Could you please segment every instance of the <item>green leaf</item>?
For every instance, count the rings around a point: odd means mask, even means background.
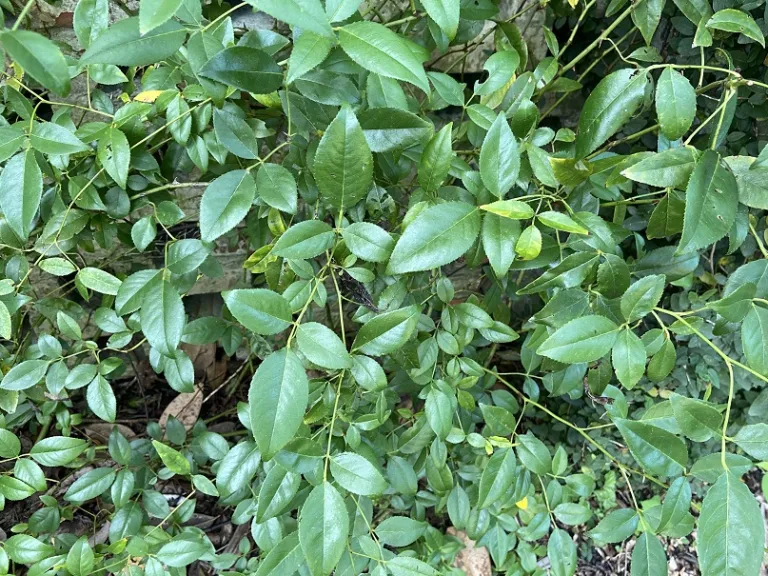
[[[325,132],[317,148],[314,161],[313,172],[317,185],[324,200],[337,210],[347,209],[366,197],[372,180],[373,168],[373,159],[364,134],[352,109],[345,105],[340,110]]]
[[[672,371],[676,363],[676,350],[674,345],[671,340],[665,340],[660,350],[652,357],[647,370],[648,378],[653,382],[660,382],[666,378]]]
[[[517,179],[520,168],[520,156],[518,144],[503,113],[497,116],[486,135],[481,148],[479,163],[481,177],[483,182],[490,192],[498,198],[502,198],[512,187]]]
[[[315,322],[309,322],[300,325],[296,332],[296,336],[299,349],[308,360],[319,366],[333,370],[351,368],[352,362],[351,358],[340,338],[330,329],[323,325]]]
[[[264,201],[267,205],[287,213],[295,214],[297,210],[297,187],[296,182],[291,172],[279,164],[265,163],[260,168],[256,177],[256,187],[260,199]]]
[[[43,360],[26,360],[16,365],[7,372],[0,383],[0,389],[14,391],[25,390],[34,386],[43,379],[48,369],[50,362]]]
[[[222,459],[216,473],[216,485],[221,496],[225,497],[246,487],[256,473],[261,462],[261,454],[255,442],[246,441],[239,443],[230,449]]]
[[[350,24],[339,29],[339,41],[342,48],[352,60],[364,68],[379,75],[411,83],[426,93],[429,93],[429,84],[421,62],[417,59],[412,50],[401,37],[384,26],[370,21],[363,21]]]
[[[647,45],[650,45],[656,30],[659,24],[663,8],[666,0],[642,0],[633,5],[632,19],[641,33]]]
[[[0,126],[0,161],[5,161],[18,151],[26,137],[26,133],[20,122],[12,125]]]
[[[515,245],[515,252],[523,260],[533,260],[541,254],[542,248],[542,243],[543,239],[540,230],[532,224],[523,230]]]
[[[519,55],[515,49],[502,50],[490,55],[483,65],[483,69],[488,72],[488,78],[485,82],[476,84],[474,92],[479,95],[489,96],[505,87],[514,75],[520,63],[520,59]]]
[[[298,491],[301,480],[300,475],[287,470],[278,464],[270,469],[259,491],[258,504],[256,518],[259,522],[263,522],[280,514],[283,510],[293,499]]]
[[[156,440],[152,440],[152,444],[163,463],[169,470],[175,474],[184,475],[189,475],[191,470],[189,462],[183,454],[176,450]]]
[[[515,453],[512,448],[502,448],[495,450],[488,462],[481,476],[478,489],[478,507],[487,508],[507,495],[515,480],[516,462]]]
[[[238,321],[249,330],[257,334],[267,335],[276,334],[286,329],[290,324],[292,320],[290,305],[283,296],[267,289],[241,289],[223,292],[222,296],[229,310]]]
[[[553,287],[572,288],[580,285],[597,263],[599,259],[598,254],[587,252],[577,252],[566,257],[558,264],[545,272],[535,280],[523,288],[518,290],[518,294],[530,294],[543,291]]]
[[[707,28],[729,32],[740,33],[747,37],[756,41],[765,49],[765,40],[760,28],[754,20],[751,15],[743,11],[729,8],[720,10],[713,15],[706,24]]]
[[[87,472],[75,481],[69,488],[64,495],[64,499],[76,504],[80,504],[99,496],[110,488],[116,476],[116,472],[110,467],[101,467]]]
[[[742,347],[749,366],[761,374],[768,375],[768,310],[760,306],[752,304],[743,322],[741,329],[741,335]]]
[[[227,150],[240,158],[251,159],[256,159],[259,154],[259,145],[254,132],[250,125],[242,118],[232,113],[216,109],[213,113],[213,122],[215,134],[219,143],[224,146]],[[233,172],[230,172],[219,178],[224,178]]]
[[[393,576],[439,576],[439,572],[424,562],[411,556],[397,556],[387,562],[387,568]]]
[[[283,77],[281,69],[269,54],[261,50],[247,46],[232,46],[217,53],[204,64],[198,73],[204,77],[255,94],[267,94],[276,90],[282,85]]]
[[[632,322],[641,318],[648,314],[659,303],[665,287],[666,281],[664,275],[651,275],[643,278],[632,284],[622,297],[620,305],[621,311],[624,317],[628,322]]]
[[[490,265],[498,278],[503,278],[507,273],[514,260],[515,252],[515,245],[521,234],[520,224],[516,221],[491,213],[483,215],[483,221],[481,235],[482,244]]]
[[[116,415],[116,399],[111,386],[103,376],[97,375],[88,386],[86,395],[88,406],[94,414],[102,420],[109,422],[114,422]]]
[[[679,191],[671,190],[657,205],[650,217],[646,231],[648,239],[662,238],[674,235],[682,232],[685,206],[683,195]]]
[[[30,137],[30,142],[35,149],[47,155],[68,154],[72,154],[90,150],[87,146],[70,131],[63,127],[51,122],[35,123]]]
[[[638,539],[632,552],[630,572],[631,576],[667,576],[668,572],[668,566],[666,556],[664,549],[656,536],[648,532],[644,532]]]
[[[141,35],[143,36],[169,20],[174,16],[183,3],[182,0],[141,0],[139,7],[139,27]]]
[[[639,522],[639,517],[636,511],[631,508],[622,508],[608,513],[598,524],[596,527],[589,531],[590,537],[594,539],[598,545],[602,546],[606,544],[622,542],[634,534]]]
[[[5,51],[12,60],[22,67],[25,72],[44,87],[60,96],[66,96],[70,90],[70,78],[69,69],[61,51],[52,41],[36,32],[25,30],[6,30],[0,32],[0,43]]]
[[[343,452],[332,457],[330,463],[330,469],[333,476],[340,486],[352,493],[367,496],[382,494],[387,488],[387,482],[377,468],[367,459],[357,454],[350,452]]]
[[[272,250],[272,254],[290,259],[303,259],[314,258],[332,247],[334,239],[334,230],[326,223],[319,220],[306,220],[290,227],[278,240]]]
[[[424,148],[419,162],[418,177],[419,184],[429,193],[433,194],[440,188],[450,171],[453,154],[451,145],[452,123],[448,123],[436,134],[430,140]]]
[[[690,439],[696,442],[705,442],[714,436],[719,436],[722,425],[723,418],[721,414],[716,408],[705,402],[683,396],[673,392],[670,398],[675,417],[683,434]]]
[[[410,112],[394,108],[371,108],[361,113],[359,121],[368,144],[372,152],[385,152],[410,147],[431,137],[433,132],[433,127],[429,122]]]
[[[186,30],[177,22],[170,20],[143,35],[140,31],[140,25],[138,16],[117,21],[94,40],[80,59],[80,64],[110,64],[120,66],[144,66],[154,64],[169,58],[175,54],[183,44],[186,37]]]
[[[294,41],[294,45],[288,63],[288,72],[286,78],[286,83],[291,84],[303,77],[309,72],[315,68],[325,60],[333,47],[334,42],[331,38],[308,31],[303,31]],[[337,81],[342,80],[336,77]]]
[[[169,282],[164,279],[154,284],[147,292],[141,308],[141,328],[150,345],[166,357],[174,357],[184,331],[185,321],[185,311],[183,302],[176,288]]]
[[[145,216],[137,221],[131,228],[131,238],[136,248],[142,253],[154,240],[157,234],[157,230],[154,218],[150,216]]]
[[[625,387],[629,389],[633,388],[639,381],[642,377],[645,371],[646,353],[645,347],[639,337],[635,335],[629,327],[621,331],[613,347],[611,360],[618,380]]]
[[[66,568],[72,576],[88,576],[91,572],[94,566],[95,556],[88,542],[87,537],[83,536],[76,541],[70,548],[67,554],[66,561]]]
[[[296,354],[289,350],[283,349],[269,355],[261,364],[254,375],[249,390],[249,412],[253,435],[265,460],[271,459],[295,434],[302,422],[308,399],[308,380],[304,369]]]
[[[0,428],[0,458],[15,458],[20,454],[21,446],[19,438],[12,432],[3,428]]]
[[[401,348],[414,332],[418,322],[420,311],[416,305],[403,308],[379,314],[367,322],[360,328],[352,346],[353,351],[374,356],[389,354]]]
[[[591,518],[592,513],[588,505],[573,503],[560,503],[553,511],[554,515],[557,520],[563,524],[570,526],[574,526],[586,523]]]
[[[326,13],[330,22],[342,22],[357,12],[363,0],[326,0],[325,5]]]
[[[251,2],[256,8],[294,27],[310,31],[322,36],[334,39],[334,34],[320,0],[257,0]]]
[[[206,188],[200,202],[200,227],[202,239],[207,242],[211,242],[234,228],[244,219],[251,207],[256,191],[256,184],[248,172],[244,170],[233,170],[224,174],[213,181]]]
[[[460,202],[448,202],[424,209],[415,220],[409,224],[395,246],[388,267],[389,273],[398,274],[427,270],[445,265],[457,259],[471,247],[480,231],[480,214],[474,206]]]
[[[356,222],[342,229],[342,236],[347,247],[355,255],[364,260],[372,262],[385,262],[389,257],[394,247],[394,242],[390,234],[378,226],[367,222]]]
[[[74,438],[59,436],[52,436],[37,442],[30,451],[30,456],[39,464],[43,466],[52,467],[62,466],[71,462],[76,458],[88,447],[84,440]]]
[[[620,329],[613,321],[603,316],[595,315],[589,315],[572,320],[557,330],[538,347],[537,353],[561,362],[572,364],[598,360],[609,352],[618,338]]]
[[[676,140],[684,135],[690,128],[696,115],[696,93],[687,78],[672,68],[665,68],[660,77],[657,85],[655,102],[661,133],[671,140]],[[646,3],[652,0],[645,0]]]
[[[205,540],[199,539],[194,536],[185,539],[183,534],[178,539],[172,540],[164,544],[157,553],[157,559],[164,564],[170,567],[184,567],[196,561],[209,551],[210,543]]]
[[[542,442],[531,433],[527,432],[528,433],[518,436],[518,442],[517,453],[520,460],[524,467],[536,474],[542,475],[550,473],[552,468],[552,459],[549,450],[543,442]]]
[[[47,558],[53,555],[55,551],[54,547],[28,535],[24,534],[16,534],[8,539],[4,544],[4,549],[10,559],[14,562],[21,564],[31,565]]]
[[[722,575],[747,576],[759,573],[763,557],[764,535],[764,521],[759,505],[747,486],[736,476],[729,472],[722,475],[706,494],[702,505],[698,523],[697,539],[698,543],[699,561],[702,576],[718,576]]]
[[[589,230],[575,221],[569,216],[561,212],[551,211],[545,211],[535,215],[538,222],[553,229],[576,234],[588,234]]]
[[[129,168],[131,160],[131,149],[125,134],[117,128],[112,127],[105,136],[100,139],[97,153],[99,161],[109,176],[124,190],[127,186],[127,180]]]
[[[688,479],[684,477],[680,477],[670,484],[664,499],[661,516],[657,532],[662,530],[669,525],[671,529],[677,524],[689,513],[692,493],[690,484]]]
[[[426,531],[428,524],[422,521],[418,521],[404,516],[392,516],[381,522],[375,529],[375,534],[382,544],[394,547],[400,547],[409,546],[421,537]]]
[[[334,570],[346,548],[349,529],[349,518],[344,501],[336,489],[329,482],[324,482],[315,487],[310,493],[300,512],[298,527],[299,541],[312,576],[327,576]]]
[[[460,12],[460,4],[459,0],[424,0],[422,4],[427,13],[446,35],[449,41],[453,40],[456,35],[458,29]]]
[[[87,49],[90,45],[103,31],[107,29],[109,22],[109,6],[107,0],[82,0],[77,3],[73,15],[73,27],[76,35],[82,47]]]
[[[87,267],[78,271],[77,276],[77,280],[84,286],[89,289],[102,294],[117,295],[122,283],[117,277],[101,269],[92,267]]]
[[[733,441],[748,454],[754,458],[761,461],[768,460],[768,424],[762,423],[758,423],[744,426],[740,428]]]
[[[688,455],[685,443],[676,436],[663,429],[644,422],[621,419],[613,419],[616,425],[635,459],[650,473],[662,476],[674,476],[683,471],[688,459]]]
[[[648,80],[646,73],[639,73],[634,69],[623,69],[612,73],[601,80],[586,100],[579,119],[576,143],[576,159],[581,159],[598,148],[619,130],[636,112],[643,100]]]
[[[652,154],[633,164],[620,173],[630,180],[657,187],[681,187],[686,185],[695,166],[697,158],[693,149],[686,147],[670,148],[662,152]]]
[[[28,149],[14,156],[8,161],[0,174],[0,207],[9,226],[20,239],[26,240],[31,233],[41,200],[43,182],[42,173],[32,150]]]
[[[141,270],[127,277],[121,284],[115,299],[115,309],[117,313],[121,315],[128,314],[137,310],[141,307],[145,297],[153,287],[159,284],[162,278],[160,270],[151,270]]]
[[[266,556],[259,564],[255,576],[269,576],[273,574],[294,574],[304,562],[304,555],[300,545],[298,532],[293,532],[280,541],[275,547],[270,550]]]
[[[564,530],[557,528],[552,533],[549,538],[547,546],[547,552],[550,562],[550,566],[553,576],[574,576],[577,565],[577,552],[576,547],[570,535]]]

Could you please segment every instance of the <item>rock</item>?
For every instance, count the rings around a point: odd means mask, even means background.
[[[464,532],[451,527],[447,529],[447,533],[461,540],[464,545],[464,549],[457,554],[454,565],[465,572],[466,576],[492,576],[492,568],[490,556],[486,547],[476,547],[475,542],[470,539]]]

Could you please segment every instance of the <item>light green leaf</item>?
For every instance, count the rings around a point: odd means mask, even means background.
[[[312,576],[328,576],[334,570],[346,548],[349,529],[349,518],[344,501],[336,489],[327,481],[317,486],[311,491],[300,512],[298,532],[300,544]]]
[[[64,499],[76,504],[80,504],[99,496],[110,488],[116,476],[116,472],[110,467],[101,467],[87,472],[75,481],[69,488],[64,495]]]
[[[482,473],[478,489],[478,506],[485,509],[507,495],[515,480],[516,462],[515,453],[512,448],[501,448],[495,450]]]
[[[699,565],[703,576],[751,576],[759,573],[762,562],[765,530],[763,518],[759,505],[747,486],[734,474],[727,472],[720,477],[707,493],[703,502],[698,522],[698,537]]]
[[[705,442],[714,436],[719,436],[722,425],[723,417],[717,409],[708,403],[673,393],[670,398],[675,417],[683,434],[690,439],[696,442]]]
[[[278,240],[272,250],[274,255],[290,259],[304,259],[313,258],[324,252],[332,246],[334,239],[334,230],[326,223],[319,220],[306,220],[290,227]]]
[[[536,218],[539,223],[554,229],[570,233],[587,235],[589,233],[588,229],[575,221],[565,213],[553,211],[546,211],[536,214]]]
[[[87,447],[86,441],[80,439],[60,436],[52,436],[37,442],[32,448],[29,455],[40,465],[50,467],[56,467],[65,465],[69,463],[79,456]]]
[[[401,37],[384,26],[370,21],[363,21],[350,24],[339,29],[339,41],[342,48],[352,60],[364,68],[379,75],[411,83],[429,94],[429,84],[421,62],[417,59],[414,53]]]
[[[271,459],[295,434],[302,422],[308,399],[308,380],[304,369],[296,354],[286,348],[270,354],[261,364],[254,375],[249,390],[249,412],[253,435],[265,460]]]
[[[297,201],[298,195],[296,182],[291,172],[279,164],[265,163],[260,168],[256,177],[256,188],[260,199],[270,206],[287,213],[295,214],[297,210]]]
[[[14,156],[8,161],[0,174],[0,207],[9,226],[17,236],[23,240],[27,239],[31,233],[41,200],[43,182],[42,173],[32,150],[28,149]]]
[[[374,224],[366,222],[356,222],[342,229],[342,236],[347,247],[354,254],[361,259],[372,262],[385,262],[389,257],[394,247],[394,242],[389,233]]]
[[[687,78],[680,73],[671,68],[665,68],[660,77],[657,85],[655,102],[661,133],[671,140],[676,140],[684,135],[690,128],[695,117],[696,109],[696,93]],[[646,3],[652,0],[645,0]]]
[[[422,561],[411,556],[396,556],[387,563],[387,568],[393,576],[439,576],[439,572],[429,565]]]
[[[561,529],[555,529],[550,536],[547,545],[547,551],[553,576],[574,576],[577,565],[577,552],[576,547],[570,535],[565,531]]]
[[[623,386],[629,389],[633,388],[639,381],[642,377],[645,371],[646,353],[645,347],[639,337],[628,327],[621,331],[616,341],[612,350],[612,362],[617,378]]]
[[[397,274],[427,270],[447,264],[457,259],[470,248],[480,231],[480,214],[474,206],[460,202],[449,202],[426,208],[414,221],[410,223],[396,244],[390,260],[388,269],[390,273]]]
[[[662,476],[674,476],[683,471],[688,459],[686,444],[676,436],[663,429],[641,421],[634,421],[622,419],[613,419],[616,425],[635,459],[650,473]]]
[[[118,278],[106,271],[98,268],[88,267],[80,270],[77,274],[76,278],[82,285],[89,289],[102,294],[117,295],[122,283]]]
[[[421,537],[426,531],[428,524],[422,521],[418,521],[408,517],[402,516],[392,516],[381,522],[376,528],[375,533],[382,544],[394,547],[402,547],[410,545]]]
[[[6,373],[0,382],[0,389],[16,391],[21,390],[25,390],[34,386],[43,379],[50,363],[44,360],[27,360],[15,365]]]
[[[422,4],[427,13],[435,22],[445,34],[449,41],[454,39],[458,30],[460,10],[460,4],[459,0],[423,0]]]
[[[299,541],[299,532],[293,532],[282,540],[273,548],[269,552],[266,556],[259,564],[255,576],[269,576],[275,574],[294,574],[304,562],[304,556]]]
[[[648,79],[646,73],[639,73],[634,69],[623,69],[612,73],[602,79],[588,97],[582,109],[578,125],[578,134],[576,140],[576,159],[581,159],[598,148],[619,130],[633,116],[643,100]]]
[[[182,0],[141,0],[139,7],[139,27],[142,37],[159,26],[170,20],[182,5]]]
[[[70,548],[66,558],[66,568],[72,576],[88,576],[91,572],[93,568],[95,559],[94,554],[85,535],[76,541]]]
[[[320,0],[257,0],[251,2],[258,9],[292,26],[307,30],[332,39],[335,37]]]
[[[10,537],[4,544],[4,549],[10,559],[14,562],[21,564],[31,565],[53,555],[55,551],[54,547],[35,538],[26,534],[17,534]]]
[[[700,249],[717,241],[727,234],[735,219],[738,206],[738,187],[733,175],[720,161],[719,155],[710,149],[701,155],[691,176],[686,191],[686,201],[683,230],[678,253]]]
[[[248,172],[244,170],[233,170],[224,174],[213,181],[205,188],[200,204],[200,224],[201,236],[204,241],[210,242],[231,230],[243,220],[251,207],[256,191],[256,184]]]
[[[310,31],[303,31],[300,36],[294,40],[294,45],[288,63],[288,70],[286,78],[286,83],[291,84],[315,68],[325,60],[330,52],[334,43],[332,39],[324,35],[320,35]]]
[[[636,511],[631,508],[622,508],[608,513],[589,533],[590,537],[594,539],[598,545],[604,545],[610,543],[617,543],[622,542],[634,534],[639,521],[639,517]]]
[[[257,334],[268,335],[276,334],[286,329],[292,321],[292,316],[289,304],[283,296],[267,289],[239,289],[223,292],[222,295],[224,300],[233,316],[244,326],[249,330]]]
[[[6,30],[0,32],[0,43],[5,51],[12,60],[22,67],[24,71],[43,86],[60,96],[66,96],[70,90],[70,76],[68,66],[60,49],[49,39],[36,32],[21,29],[17,30]]]
[[[0,458],[8,459],[15,458],[20,454],[21,446],[19,438],[12,432],[4,428],[0,428]]]
[[[761,374],[768,375],[768,310],[762,307],[752,304],[744,320],[741,329],[741,333],[742,347],[749,366]]]
[[[622,297],[620,305],[621,311],[624,317],[628,322],[632,322],[645,316],[659,303],[667,281],[663,275],[649,275],[632,284]]]
[[[99,161],[109,176],[124,190],[127,186],[127,180],[131,157],[131,149],[127,139],[124,133],[116,127],[112,127],[99,141],[97,153]]]
[[[278,464],[270,469],[259,491],[256,519],[260,522],[264,522],[280,514],[283,510],[293,499],[298,491],[302,476],[284,468]]]
[[[519,222],[490,213],[484,215],[481,236],[482,244],[490,265],[498,278],[503,278],[507,273],[514,260],[515,252],[515,244],[521,233]]]
[[[404,308],[383,313],[376,316],[367,322],[360,328],[352,346],[353,351],[374,356],[389,354],[402,347],[416,328],[420,312],[418,306],[410,306]]]
[[[88,406],[94,414],[104,421],[110,422],[114,422],[116,415],[116,399],[111,386],[103,376],[97,375],[88,386],[86,395]]]
[[[631,180],[657,187],[681,187],[686,185],[696,164],[697,158],[692,148],[686,147],[682,148],[671,148],[659,153],[652,154],[627,168],[622,171],[622,175]]]
[[[666,0],[641,0],[633,5],[632,19],[641,33],[647,45],[650,45],[656,30],[659,24],[663,8]]]
[[[163,463],[171,472],[181,475],[188,475],[190,472],[190,464],[186,457],[180,452],[156,440],[152,440],[152,444]]]
[[[758,423],[744,426],[740,428],[733,441],[748,454],[754,458],[761,461],[768,460],[768,424],[762,423]]]
[[[305,357],[313,363],[322,367],[334,370],[338,369],[351,368],[352,363],[351,358],[340,338],[330,329],[323,325],[315,322],[309,322],[300,325],[296,333],[297,342],[300,350]]]
[[[170,20],[148,32],[142,35],[140,31],[140,25],[138,16],[117,21],[105,31],[92,40],[91,44],[80,59],[80,64],[110,64],[120,66],[144,66],[157,63],[174,55],[182,45],[186,37],[186,30],[177,22]]]
[[[382,494],[387,488],[387,482],[377,468],[363,456],[350,452],[343,452],[332,457],[330,464],[331,473],[340,486],[352,493],[367,496]]]
[[[366,196],[372,180],[373,168],[373,159],[364,134],[352,109],[345,105],[340,110],[325,132],[317,148],[313,167],[313,171],[317,185],[324,200],[337,210],[349,208],[361,200]]]
[[[613,321],[603,316],[595,315],[589,315],[572,320],[557,330],[538,347],[537,353],[561,362],[572,364],[598,360],[609,352],[618,338],[619,328]]]
[[[520,201],[511,199],[509,200],[501,200],[486,204],[480,206],[480,209],[508,219],[521,220],[532,218],[535,215],[533,209],[527,203]]]
[[[153,284],[146,293],[141,309],[141,324],[142,330],[150,345],[158,350],[163,356],[174,357],[181,340],[185,324],[185,311],[183,302],[176,289],[169,281],[162,280]]]
[[[479,164],[482,181],[492,194],[499,198],[503,197],[512,187],[517,179],[520,168],[520,158],[519,147],[506,118],[503,113],[497,116],[486,135],[481,148]]]
[[[713,15],[706,24],[707,28],[729,32],[740,33],[747,37],[756,41],[764,48],[765,46],[765,40],[760,28],[754,20],[751,15],[743,11],[729,8],[720,10]]]
[[[430,138],[433,132],[433,127],[430,123],[413,113],[395,108],[371,108],[361,113],[359,120],[370,149],[374,152],[383,152],[406,148]]]
[[[436,134],[430,140],[424,148],[419,162],[418,177],[419,184],[429,193],[435,193],[440,187],[449,173],[453,156],[451,145],[452,123],[448,123]]]
[[[71,154],[91,150],[69,130],[52,122],[35,123],[30,138],[30,142],[35,149],[47,155],[66,154]]]
[[[667,576],[668,572],[668,566],[666,556],[664,549],[656,536],[648,532],[644,532],[638,539],[632,552],[630,572],[631,576]]]

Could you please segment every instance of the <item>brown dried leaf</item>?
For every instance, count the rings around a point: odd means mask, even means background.
[[[106,445],[113,428],[117,427],[118,431],[129,441],[136,436],[135,432],[127,426],[122,424],[113,424],[105,422],[89,423],[85,428],[85,432],[92,441],[97,444]]]
[[[203,401],[203,392],[202,385],[197,384],[195,392],[189,393],[184,393],[180,394],[170,402],[163,412],[159,419],[159,425],[164,428],[166,425],[169,417],[173,416],[183,424],[188,431],[193,427],[199,416]]]

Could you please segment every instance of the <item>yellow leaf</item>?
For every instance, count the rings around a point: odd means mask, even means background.
[[[268,94],[252,94],[253,98],[261,104],[269,108],[280,108],[282,105],[279,96],[277,92],[273,92]]]
[[[578,4],[578,0],[568,0],[569,5],[573,8],[575,9]]]
[[[133,99],[140,102],[149,103],[153,103],[157,99],[159,95],[163,93],[163,90],[148,90],[140,93]]]
[[[520,500],[520,501],[516,502],[516,506],[521,509],[523,510],[527,510],[528,506],[528,500],[527,496]]]

